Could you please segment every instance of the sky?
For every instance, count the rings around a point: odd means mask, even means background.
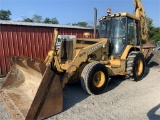
[[[23,17],[27,17],[32,18],[32,16],[36,14],[42,16],[43,19],[47,18],[45,17],[52,18],[56,17],[59,22],[59,24],[69,24],[80,22],[86,22],[90,25],[93,25],[94,17],[94,8],[97,8],[98,14],[98,18],[102,17],[102,16],[106,15],[106,11],[108,7],[112,9],[112,13],[119,12],[127,12],[131,14],[135,13],[134,12],[134,5],[133,0],[0,0],[0,9],[6,10],[10,10],[12,14],[11,19],[15,21],[22,20]],[[150,17],[153,21],[153,25],[157,27],[160,27],[160,0],[141,0],[145,9],[147,17]]]

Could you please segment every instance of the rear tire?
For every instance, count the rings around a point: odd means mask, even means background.
[[[108,78],[109,80],[108,71],[106,67],[104,67],[106,66],[98,62],[94,62],[92,63],[88,63],[90,64],[86,65],[82,72],[81,77],[81,84],[83,89],[89,94],[93,94],[97,95],[102,93],[104,91],[108,84]]]
[[[127,61],[127,66],[126,71],[129,72],[130,72],[129,77],[134,79],[136,81],[141,80],[143,78],[145,70],[146,65],[145,64],[145,59],[142,53],[136,52],[135,51],[131,52],[128,56]]]

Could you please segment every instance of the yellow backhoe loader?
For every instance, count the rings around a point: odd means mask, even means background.
[[[0,90],[0,95],[7,108],[11,115],[13,119],[18,120],[24,120],[43,119],[55,115],[63,110],[63,89],[68,82],[73,82],[80,81],[83,89],[89,94],[101,94],[107,86],[110,76],[123,75],[127,76],[134,79],[136,81],[141,80],[143,77],[145,69],[145,60],[149,55],[152,49],[151,44],[148,40],[148,31],[146,22],[144,9],[140,0],[134,0],[135,4],[135,16],[127,13],[119,13],[111,14],[111,9],[106,10],[108,14],[99,19],[99,38],[89,38],[89,36],[86,32],[86,38],[82,38],[70,39],[69,40],[63,39],[61,42],[61,46],[59,50],[56,49],[56,44],[58,33],[57,29],[54,30],[54,38],[52,47],[44,61],[36,59],[31,61],[28,57],[20,57],[12,56],[11,59],[12,67],[7,75],[3,84]]]

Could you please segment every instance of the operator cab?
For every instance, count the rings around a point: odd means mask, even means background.
[[[108,14],[107,16],[103,16],[103,17],[99,19],[100,24],[99,27],[99,37],[102,38],[108,38],[110,41],[110,55],[119,56],[123,53],[123,51],[126,47],[128,45],[133,45],[131,46],[139,45],[140,43],[138,28],[138,20],[140,20],[136,17],[127,13],[117,13],[115,14]]]

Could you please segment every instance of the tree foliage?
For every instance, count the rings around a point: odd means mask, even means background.
[[[151,18],[147,17],[146,20],[147,24],[149,29],[153,28],[153,20]]]
[[[23,17],[22,23],[23,22],[33,22],[33,20],[29,18]]]
[[[59,24],[58,20],[56,18],[52,18],[51,21],[52,24]]]
[[[44,23],[51,23],[51,22],[50,18],[48,18],[46,17],[44,21]]]
[[[10,10],[0,10],[0,20],[11,20],[10,15],[12,15]]]
[[[71,25],[76,26],[87,27],[88,23],[86,22],[77,22],[79,23],[74,23]]]
[[[58,20],[56,18],[52,18],[52,19],[46,17],[44,21],[44,23],[53,24],[59,24]]]
[[[149,39],[156,43],[160,40],[160,27],[154,27],[153,22],[154,21],[150,18],[148,17],[146,18],[148,27],[149,32],[148,30],[149,34],[148,32],[149,38]]]
[[[42,22],[42,16],[35,14],[35,16],[34,14],[32,18],[33,22],[40,23]]]
[[[42,16],[38,15],[33,15],[33,17],[32,18],[28,18],[24,17],[23,18],[22,22],[29,22],[42,23],[55,24],[59,24],[58,20],[55,18],[49,19],[51,18],[46,17],[43,21],[42,18]]]

